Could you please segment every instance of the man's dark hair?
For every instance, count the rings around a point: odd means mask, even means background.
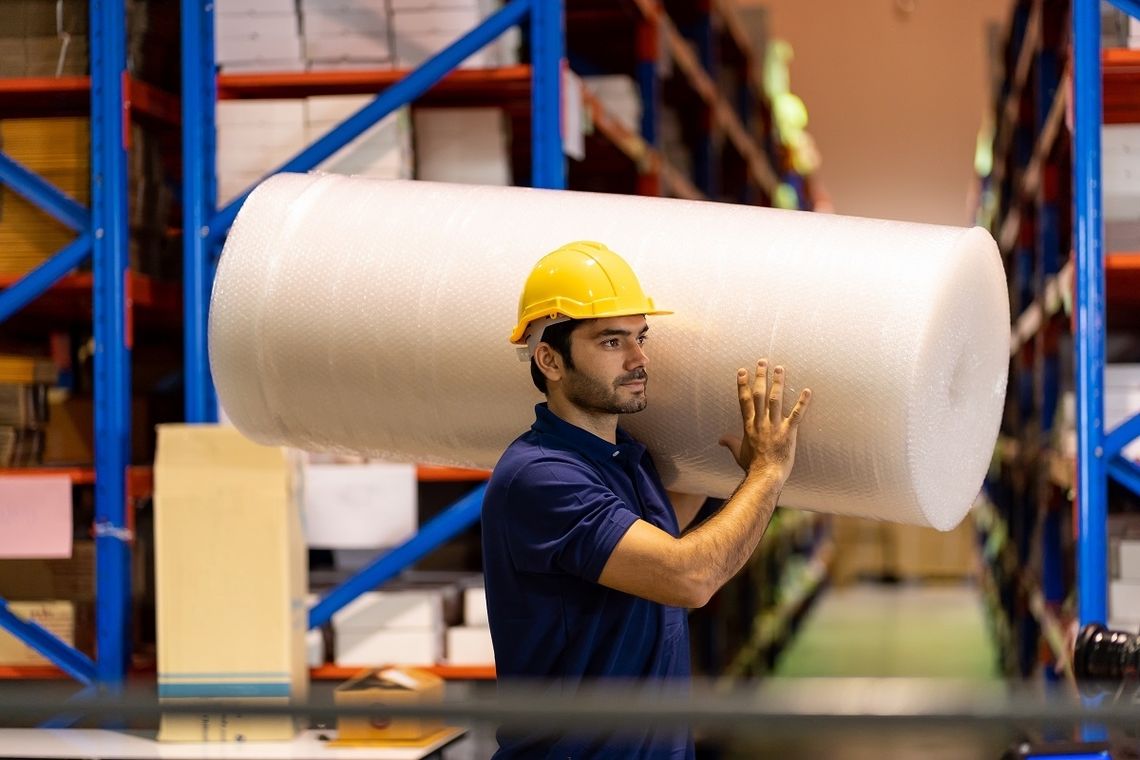
[[[546,328],[542,336],[541,341],[546,343],[563,358],[565,365],[567,369],[574,369],[570,348],[571,335],[576,328],[591,320],[570,320],[555,324]],[[530,366],[532,379],[536,387],[545,395],[548,391],[546,377],[538,367],[535,359],[532,355]]]

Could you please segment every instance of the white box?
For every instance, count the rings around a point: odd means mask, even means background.
[[[261,63],[265,70],[270,70],[270,63],[299,61],[302,57],[302,49],[300,35],[286,38],[276,37],[255,37],[219,36],[216,43],[217,59],[224,68],[233,63]]]
[[[431,666],[443,660],[444,630],[412,629],[383,629],[375,630],[350,628],[346,630],[335,629],[335,664],[342,667],[397,665]]]
[[[446,654],[447,662],[452,665],[493,665],[495,661],[493,645],[490,630],[485,626],[465,626],[448,628],[446,639]]]
[[[1124,538],[1119,541],[1118,555],[1119,559],[1119,579],[1140,583],[1140,540],[1133,538]],[[1140,619],[1139,614],[1136,619]]]
[[[1117,580],[1110,581],[1108,614],[1110,618],[1128,620],[1140,620],[1140,581]]]
[[[324,642],[322,630],[309,630],[306,635],[307,665],[311,668],[319,667],[325,664]]]
[[[389,14],[387,0],[300,0],[299,6],[302,15],[308,12],[317,12],[324,13],[341,11],[348,12],[362,9],[377,13]]]
[[[217,195],[219,204],[226,204],[254,186],[263,177],[263,173],[233,174],[218,174],[217,187]]]
[[[219,101],[216,108],[216,123],[220,126],[251,125],[255,126],[270,125],[286,125],[299,130],[305,122],[305,101],[298,99],[269,99],[267,100],[227,100]]]
[[[485,17],[478,7],[471,5],[462,7],[422,12],[394,12],[392,18],[392,28],[398,34],[447,33],[455,37],[461,36],[476,27]]]
[[[394,56],[397,67],[412,69],[417,68],[458,39],[463,33],[437,32],[435,33],[418,33],[411,35],[396,33],[394,37]],[[460,63],[459,68],[466,69],[478,69],[493,68],[504,65],[497,45],[492,44],[470,55]]]
[[[392,55],[392,49],[387,34],[376,34],[349,31],[339,35],[319,37],[306,36],[304,42],[304,57],[311,61],[327,60],[332,61],[362,60],[367,61],[388,61]]]
[[[1140,364],[1131,363],[1113,363],[1105,365],[1105,388],[1123,388],[1140,389]]]
[[[1106,221],[1130,221],[1140,219],[1140,124],[1113,124],[1102,126],[1102,155],[1103,213]]]
[[[387,14],[382,9],[358,8],[349,9],[333,8],[307,9],[302,16],[302,29],[306,38],[313,37],[337,36],[348,32],[367,33],[387,38],[389,26]]]
[[[418,523],[417,474],[415,465],[380,462],[371,462],[366,464],[307,464],[305,468],[304,522],[307,543],[310,547],[329,548],[374,548],[396,546],[408,540],[416,531]]]
[[[468,626],[486,626],[488,622],[488,614],[485,589],[482,585],[465,588],[463,597],[464,623]]]
[[[585,86],[598,98],[606,112],[633,133],[639,134],[642,111],[642,104],[638,87],[631,77],[623,75],[587,76],[583,81]]]
[[[333,627],[339,630],[363,628],[373,630],[378,628],[395,629],[401,628],[442,630],[444,626],[444,595],[440,589],[419,589],[417,590],[377,591],[364,593],[333,615]]]
[[[378,59],[371,59],[339,60],[333,61],[313,60],[307,62],[307,69],[311,71],[347,71],[390,70],[395,68],[394,58],[389,57],[382,60]]]
[[[423,180],[488,185],[511,185],[511,168],[504,123],[504,115],[500,109],[490,108],[448,109],[418,108],[413,113],[416,152],[417,178]]]
[[[249,61],[276,61],[301,59],[301,42],[297,15],[291,14],[235,15],[215,15],[216,43],[216,59],[222,63]]]
[[[222,15],[278,15],[295,14],[296,10],[295,0],[217,0],[214,4],[215,17]]]
[[[306,65],[304,60],[299,57],[294,59],[283,60],[232,61],[219,64],[219,68],[224,72],[234,74],[256,73],[301,72],[306,71]]]
[[[454,10],[478,9],[481,14],[486,15],[500,7],[501,3],[492,0],[388,0],[393,13],[404,12],[430,12]]]

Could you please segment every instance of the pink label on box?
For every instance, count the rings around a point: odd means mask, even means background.
[[[70,477],[63,475],[44,476],[0,476],[0,559],[33,558],[69,558],[72,551],[72,486]]]

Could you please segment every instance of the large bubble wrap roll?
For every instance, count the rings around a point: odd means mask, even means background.
[[[222,407],[237,427],[255,441],[429,463],[492,467],[506,446],[533,422],[533,403],[542,399],[508,340],[524,280],[542,254],[581,238],[603,242],[629,261],[649,295],[675,315],[650,317],[648,408],[620,422],[650,448],[667,486],[680,491],[727,497],[742,474],[718,438],[741,429],[734,374],[763,356],[786,367],[788,409],[803,386],[813,389],[813,403],[801,427],[796,465],[780,502],[787,506],[951,529],[966,515],[988,467],[1002,411],[1009,355],[1009,306],[1003,269],[994,241],[986,231],[667,199],[310,175],[277,175],[259,186],[244,205],[227,240],[214,283],[209,332],[211,366]]]

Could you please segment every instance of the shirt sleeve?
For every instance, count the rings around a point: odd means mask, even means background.
[[[540,461],[531,463],[518,472],[510,485],[505,517],[509,551],[515,568],[523,572],[546,573],[565,572],[595,583],[616,545],[638,517],[597,475],[584,466],[570,462]]]

